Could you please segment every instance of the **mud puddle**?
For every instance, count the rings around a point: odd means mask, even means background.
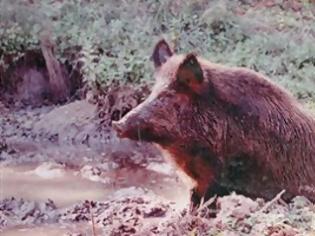
[[[73,204],[78,201],[87,199],[96,200],[102,200],[108,193],[101,183],[90,181],[79,176],[75,171],[63,169],[56,164],[49,163],[45,163],[39,166],[29,165],[22,166],[0,167],[1,176],[0,177],[1,188],[0,199],[9,198],[9,197],[22,198],[26,200],[45,201],[48,199],[52,199],[58,207],[62,207]]]
[[[65,207],[80,201],[89,200],[97,201],[101,200],[105,200],[110,196],[128,195],[138,191],[151,192],[171,201],[176,201],[179,207],[187,204],[188,198],[188,194],[186,188],[177,177],[175,177],[171,171],[171,167],[164,163],[157,163],[147,168],[131,167],[118,168],[102,172],[98,169],[90,165],[86,165],[79,169],[71,169],[64,165],[51,162],[46,162],[39,165],[31,164],[8,166],[0,166],[0,200],[12,197],[36,201],[45,201],[51,198],[58,207]]]

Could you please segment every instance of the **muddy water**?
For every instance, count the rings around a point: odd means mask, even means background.
[[[156,163],[154,168],[150,169],[144,168],[127,167],[104,172],[100,175],[92,175],[82,171],[85,167],[80,170],[69,169],[54,163],[44,163],[40,165],[32,165],[0,166],[0,200],[9,197],[23,198],[27,200],[44,201],[48,199],[52,199],[58,207],[64,207],[85,200],[104,200],[112,194],[122,195],[134,194],[137,190],[142,189],[146,191],[151,191],[156,194],[169,200],[176,202],[179,208],[187,204],[188,196],[187,190],[178,178],[174,174],[162,172],[167,168],[171,168],[167,164],[161,163]]]
[[[100,183],[94,182],[84,179],[71,170],[65,170],[60,168],[48,169],[44,169],[44,164],[39,167],[29,165],[23,166],[0,167],[0,190],[1,188],[0,199],[11,197],[22,198],[27,200],[44,201],[48,199],[52,199],[58,207],[63,207],[74,203],[78,201],[87,199],[96,200],[102,200],[108,194],[108,190]]]

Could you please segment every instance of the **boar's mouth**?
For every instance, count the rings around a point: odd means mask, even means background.
[[[156,143],[162,144],[170,142],[170,137],[169,137],[165,135],[158,134],[154,131],[152,127],[141,127],[143,128],[137,127],[133,127],[125,130],[120,127],[114,123],[113,124],[113,128],[116,130],[118,137],[122,138],[126,138],[137,141],[151,142]]]

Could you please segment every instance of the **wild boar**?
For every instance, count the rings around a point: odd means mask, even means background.
[[[161,40],[155,47],[152,58],[155,68],[155,84],[149,97],[142,103],[129,112],[119,121],[112,124],[120,137],[155,143],[195,182],[191,198],[193,205],[198,206],[202,197],[206,200],[213,196],[221,196],[234,191],[253,197],[271,198],[282,189],[287,190],[283,198],[288,200],[295,195],[304,195],[315,201],[315,123],[313,117],[304,110],[293,96],[289,92],[277,85],[261,74],[249,69],[237,67],[230,67],[213,63],[192,53],[178,55],[174,53],[165,40]]]

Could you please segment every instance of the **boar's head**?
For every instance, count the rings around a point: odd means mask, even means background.
[[[202,140],[208,143],[212,139],[216,139],[220,137],[218,126],[222,121],[218,115],[215,102],[212,98],[213,92],[213,86],[210,79],[208,79],[207,71],[203,69],[201,63],[202,59],[198,59],[194,54],[180,55],[174,54],[167,43],[162,39],[155,47],[154,51],[151,58],[154,63],[155,71],[155,84],[149,97],[142,103],[128,113],[119,121],[112,123],[119,136],[136,140],[152,142],[162,145],[171,145],[175,143],[183,145],[194,142],[201,143]]]

